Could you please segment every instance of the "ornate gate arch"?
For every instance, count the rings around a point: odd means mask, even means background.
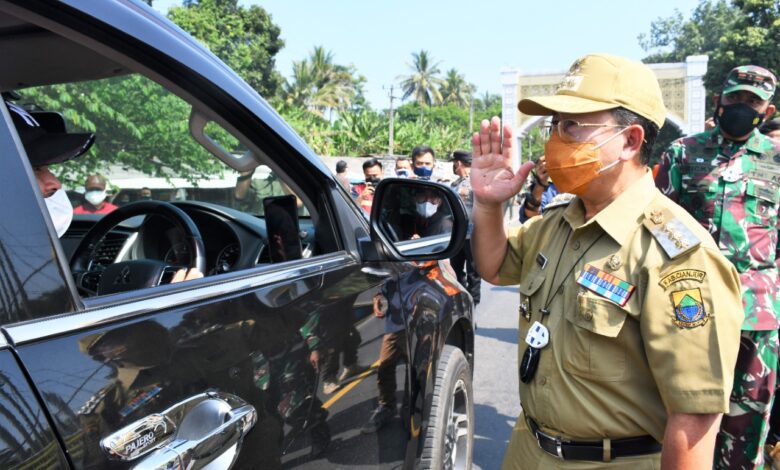
[[[648,64],[657,76],[662,91],[664,102],[668,111],[667,120],[679,128],[684,135],[704,131],[706,97],[703,78],[707,70],[708,55],[687,56],[686,62],[672,63]],[[551,72],[526,74],[515,68],[507,68],[501,70],[502,92],[502,121],[513,128],[516,140],[515,151],[516,164],[522,161],[522,139],[526,137],[529,131],[543,122],[544,117],[523,115],[517,108],[517,102],[524,97],[552,94],[566,74],[566,70]]]

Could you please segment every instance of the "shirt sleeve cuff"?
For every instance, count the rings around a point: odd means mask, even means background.
[[[729,390],[717,389],[711,390],[683,391],[670,391],[664,394],[664,402],[668,412],[676,413],[699,414],[728,413],[729,409]]]

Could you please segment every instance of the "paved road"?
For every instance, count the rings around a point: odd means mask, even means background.
[[[477,469],[490,470],[499,468],[513,426],[520,409],[517,391],[518,386],[517,365],[517,286],[499,287],[482,282],[482,301],[476,309],[475,318],[476,322],[474,387],[476,420],[475,429],[474,465]]]

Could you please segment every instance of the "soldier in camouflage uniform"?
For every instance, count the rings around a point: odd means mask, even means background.
[[[778,361],[778,323],[775,311],[780,305],[778,297],[778,270],[776,264],[778,245],[778,200],[780,196],[780,144],[759,133],[757,127],[776,112],[771,102],[776,86],[776,78],[769,70],[755,66],[740,66],[730,72],[718,99],[715,116],[716,127],[702,133],[682,138],[674,142],[662,157],[656,184],[666,195],[690,212],[712,235],[722,252],[735,266],[740,275],[745,316],[729,411],[723,418],[716,446],[715,468],[750,469],[760,466],[764,459],[762,450],[768,431],[768,420],[774,394]]]

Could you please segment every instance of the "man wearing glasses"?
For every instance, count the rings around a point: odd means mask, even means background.
[[[501,128],[499,118],[483,122],[473,138],[472,184],[474,195],[472,243],[478,270],[484,279],[494,284],[519,284],[520,398],[523,410],[517,421],[503,464],[504,469],[551,468],[667,468],[710,469],[720,416],[726,412],[738,347],[741,304],[738,275],[707,233],[695,220],[656,189],[647,165],[653,142],[667,115],[654,73],[642,63],[602,54],[585,56],[574,64],[554,95],[524,99],[517,106],[526,115],[552,115],[553,127],[545,148],[548,173],[561,191],[577,195],[569,203],[551,209],[506,234],[503,224],[502,203],[519,191],[532,163],[513,173],[511,166],[513,135],[510,127]]]
[[[776,77],[766,68],[751,65],[737,67],[731,70],[717,99],[714,119],[716,126],[710,130],[674,141],[662,158],[656,184],[666,195],[686,209],[712,235],[721,251],[736,267],[742,284],[744,312],[740,348],[735,372],[730,411],[723,418],[717,441],[715,461],[716,468],[743,469],[761,468],[763,461],[763,451],[776,383],[776,371],[778,364],[778,320],[775,312],[780,308],[778,285],[778,203],[780,195],[780,144],[760,133],[758,127],[776,111],[771,103],[776,85]]]

